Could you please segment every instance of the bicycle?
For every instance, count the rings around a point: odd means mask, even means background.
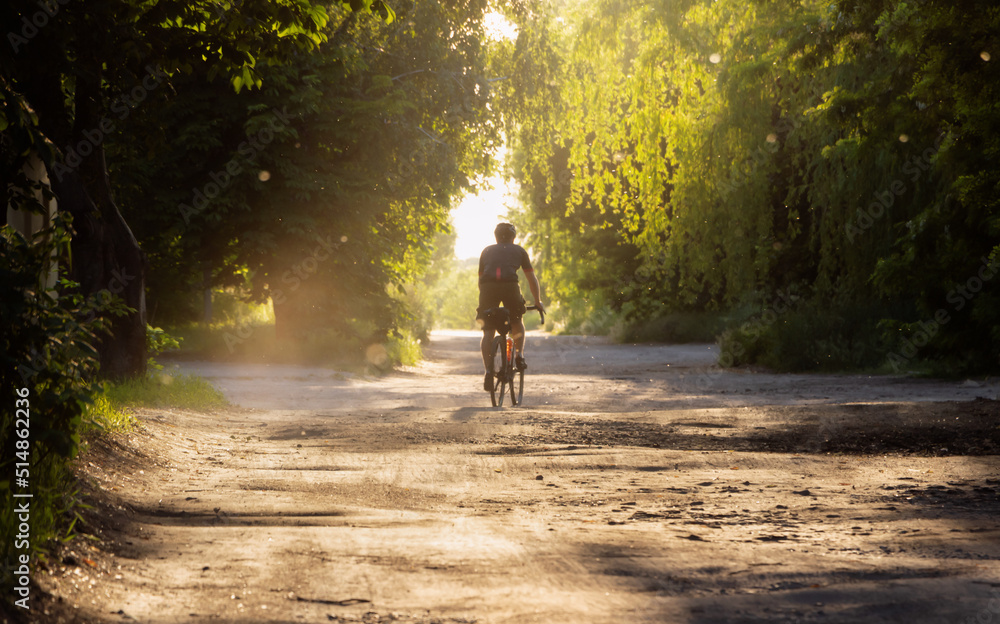
[[[522,404],[524,381],[524,370],[516,367],[515,363],[520,353],[516,350],[513,339],[509,335],[510,326],[509,313],[504,307],[487,309],[486,316],[487,322],[491,323],[498,335],[494,338],[491,349],[490,360],[492,364],[493,380],[491,388],[491,402],[494,407],[502,407],[505,393],[509,390],[512,407]],[[544,311],[535,306],[528,306],[525,310],[535,310],[539,312],[542,324],[544,324]]]

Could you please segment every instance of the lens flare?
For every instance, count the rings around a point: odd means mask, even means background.
[[[380,344],[371,344],[366,350],[366,359],[368,363],[376,367],[381,368],[385,367],[388,363],[389,358],[386,350],[384,346]]]

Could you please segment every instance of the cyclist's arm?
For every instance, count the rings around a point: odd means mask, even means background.
[[[525,270],[525,276],[535,304],[538,307],[544,310],[540,300],[540,286],[533,270]]]
[[[540,298],[540,287],[527,253],[524,249],[519,247],[522,257],[521,264],[521,268],[526,278],[536,307],[544,311]]]

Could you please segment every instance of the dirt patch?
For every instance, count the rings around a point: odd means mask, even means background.
[[[871,455],[898,454],[941,457],[955,455],[1000,455],[1000,418],[996,401],[980,399],[972,402],[951,403],[818,405],[806,407],[770,407],[735,410],[726,408],[702,411],[696,419],[677,420],[674,413],[654,414],[664,418],[663,423],[610,419],[588,421],[570,416],[537,418],[536,433],[510,436],[499,434],[491,437],[489,443],[503,445],[503,452],[515,452],[517,448],[541,444],[572,444],[610,446],[633,446],[670,449],[788,453],[802,452]]]
[[[52,597],[37,610],[38,622],[588,622],[847,622],[974,621],[1000,598],[1000,466],[1000,411],[994,382],[951,383],[861,376],[793,376],[714,369],[712,347],[617,346],[595,340],[530,337],[526,407],[494,410],[480,389],[475,335],[438,335],[425,365],[382,379],[353,377],[321,369],[185,365],[213,379],[241,408],[211,413],[148,410],[137,433],[95,445],[79,462],[93,508],[84,517],[95,539],[78,539],[34,574],[37,585]]]

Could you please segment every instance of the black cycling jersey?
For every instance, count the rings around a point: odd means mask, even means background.
[[[486,247],[482,252],[479,263],[479,284],[502,282],[518,282],[517,271],[519,267],[527,274],[533,271],[528,254],[521,246],[513,243],[501,243]]]

